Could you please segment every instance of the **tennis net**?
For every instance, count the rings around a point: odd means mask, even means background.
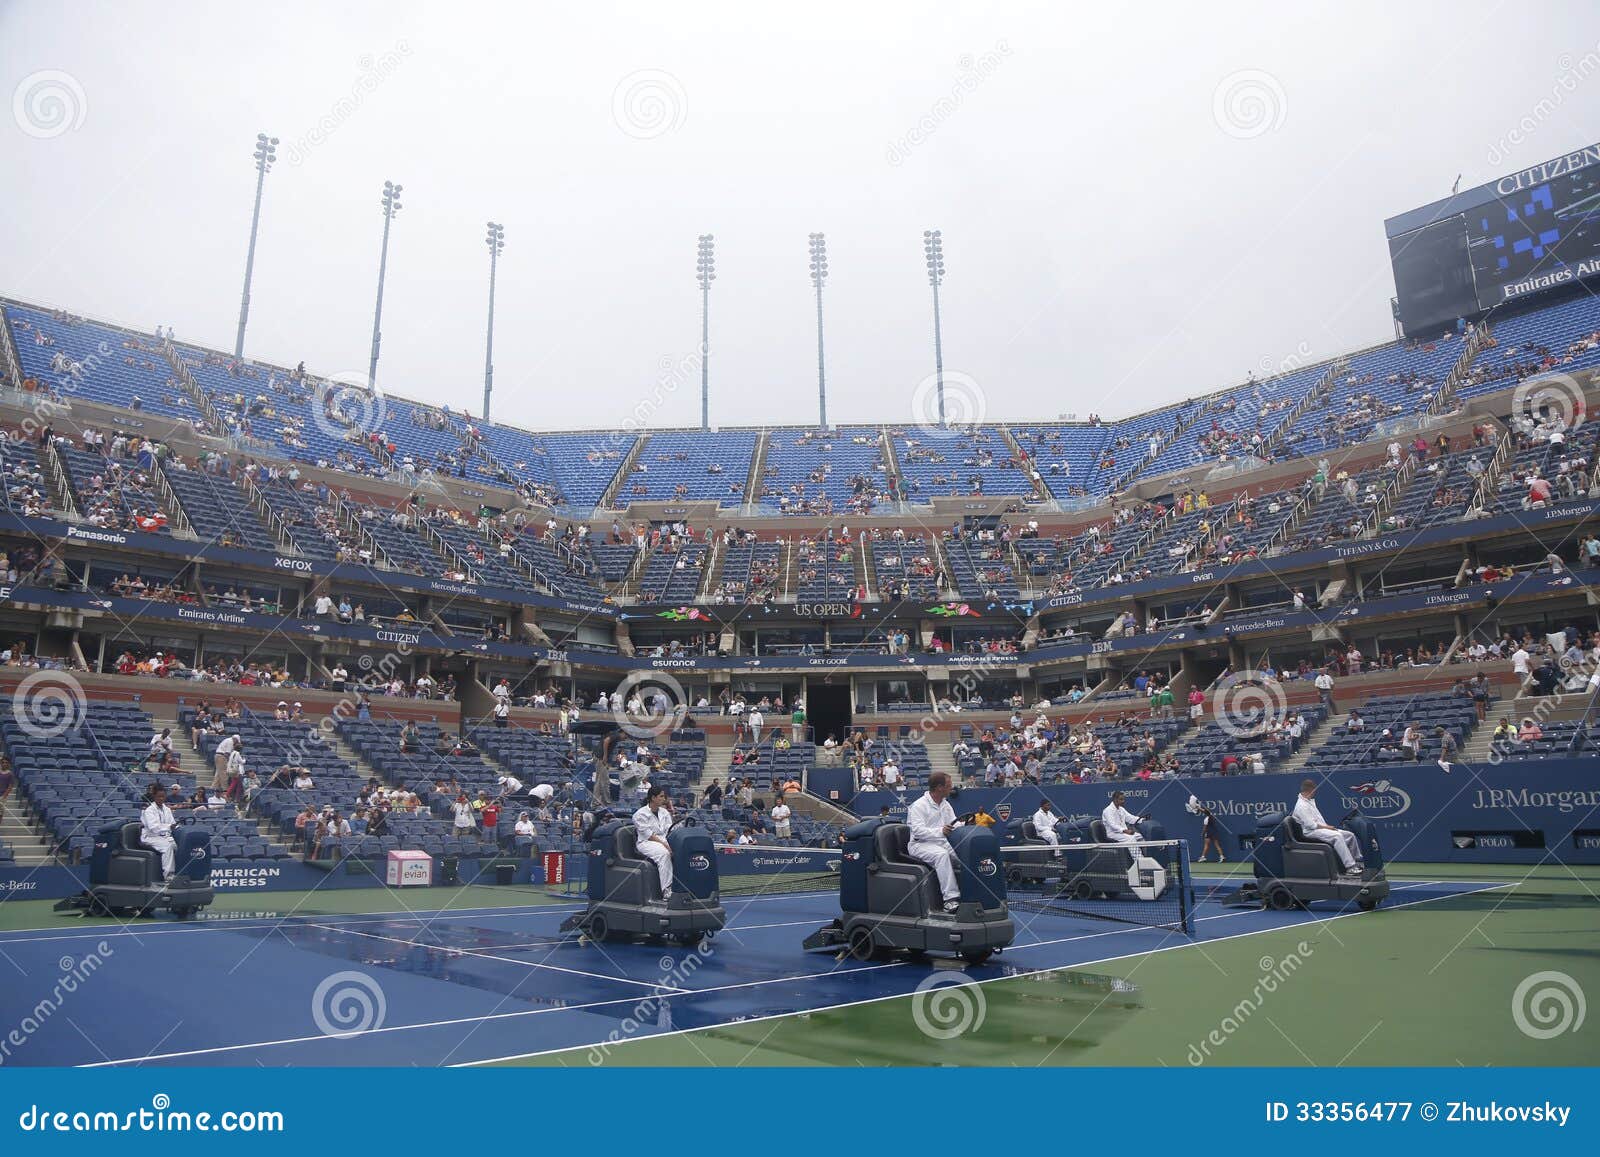
[[[1177,930],[1192,935],[1194,899],[1186,841],[1166,840],[1123,844],[1027,844],[1002,847],[1008,900],[1013,908],[1083,916]]]

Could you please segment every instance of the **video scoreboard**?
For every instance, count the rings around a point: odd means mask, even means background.
[[[1387,220],[1386,225],[1402,328],[1409,335],[1435,331],[1442,325],[1600,274],[1600,144],[1596,144]]]

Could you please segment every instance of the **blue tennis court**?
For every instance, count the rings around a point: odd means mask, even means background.
[[[92,955],[98,961],[10,1063],[61,1065],[439,1066],[478,1063],[875,1001],[909,994],[930,975],[927,961],[862,962],[800,951],[803,937],[838,914],[836,892],[751,896],[728,901],[728,928],[699,949],[582,941],[559,934],[558,925],[577,905],[262,919],[223,919],[55,929],[0,934],[0,955],[30,978],[75,970]],[[967,974],[978,981],[1070,968],[1341,918],[1338,909],[1279,912],[1224,907],[1216,894],[1203,894],[1194,913],[1197,936],[1050,913],[1017,912],[1018,940],[1000,956]],[[1386,910],[1502,887],[1475,881],[1397,881]]]

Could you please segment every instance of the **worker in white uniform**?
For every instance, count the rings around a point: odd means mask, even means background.
[[[652,785],[647,794],[645,804],[636,811],[632,818],[637,836],[636,842],[639,853],[652,861],[658,870],[662,901],[670,899],[673,880],[672,857],[667,837],[673,822],[671,813],[667,806],[667,793],[664,787]]]
[[[166,804],[167,790],[159,785],[152,788],[149,803],[141,812],[141,843],[159,853],[164,880],[171,878],[175,871],[175,840],[171,833],[176,821],[172,809]]]
[[[1108,840],[1115,843],[1133,845],[1142,838],[1136,827],[1141,817],[1131,813],[1124,808],[1125,794],[1121,791],[1114,791],[1108,806],[1102,811],[1101,822],[1105,829]],[[1130,853],[1137,862],[1139,856],[1138,848],[1130,846]]]
[[[1313,800],[1317,785],[1315,779],[1305,778],[1302,783],[1300,792],[1293,808],[1293,818],[1300,825],[1304,838],[1332,844],[1347,875],[1361,875],[1363,870],[1359,840],[1353,832],[1328,825]]]
[[[1051,802],[1047,799],[1042,799],[1032,819],[1038,838],[1047,842],[1053,846],[1059,846],[1059,838],[1055,830],[1059,821],[1053,810]]]
[[[929,774],[926,793],[909,806],[907,818],[910,829],[909,855],[933,868],[938,881],[945,911],[953,913],[958,908],[959,890],[956,880],[953,849],[948,839],[949,835],[959,824],[953,809],[947,800],[951,787],[950,776],[942,771]]]
[[[775,825],[775,834],[777,838],[784,839],[791,838],[791,818],[792,812],[789,806],[780,799],[777,804],[772,808],[770,813]]]

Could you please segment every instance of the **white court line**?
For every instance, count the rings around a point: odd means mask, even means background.
[[[540,969],[657,990],[669,990],[675,993],[687,994],[689,990],[666,984],[607,975],[538,962],[528,961],[490,954],[481,950],[442,947],[378,934],[323,925],[309,925],[321,930],[382,941],[409,947],[452,952],[461,955],[511,964],[532,969]]]
[[[21,929],[11,933],[0,932],[0,945],[130,936],[139,938],[182,933],[196,935],[206,933],[273,930],[289,923],[300,924],[337,918],[344,922],[367,924],[393,919],[397,923],[432,923],[453,920],[495,917],[522,918],[547,914],[562,915],[585,910],[586,904],[543,904],[486,908],[425,910],[402,910],[374,913],[307,913],[259,918],[259,922],[244,920],[205,919],[178,924],[128,925],[90,927],[38,936],[26,936],[17,934],[37,930]],[[832,892],[804,893],[789,892],[740,897],[724,902],[724,908],[731,911],[733,906],[836,894]]]
[[[1366,913],[1346,912],[1249,931],[1207,941],[1187,939],[1182,943],[1100,958],[1029,969],[972,983],[982,984],[1018,976],[1083,968],[1149,954],[1295,928]],[[388,1034],[520,1018],[639,1003],[626,998],[555,1007],[530,1009],[377,1028],[357,1035]],[[138,1065],[147,1060],[168,1060],[347,1038],[348,1034],[338,1037],[317,1035],[217,1046],[87,1063],[76,1067],[93,1068]],[[808,973],[688,990],[688,996],[831,978],[861,972],[907,967],[909,962],[897,961],[818,973]],[[867,999],[751,1017],[740,1024],[807,1013],[824,1012],[902,998],[908,993],[896,993]],[[461,1063],[453,1067],[467,1067],[583,1049],[592,1045],[576,1044],[553,1049]],[[1112,935],[1153,931],[1147,927],[1129,927],[1019,946],[1024,949]],[[1426,898],[1390,906],[1394,910],[1474,894],[1471,889],[1443,896]],[[1207,921],[1257,913],[1254,909],[1202,918]],[[1499,884],[1476,890],[1496,890],[1516,884]],[[652,1036],[668,1036],[696,1030],[676,1030]],[[1425,886],[1433,881],[1422,881],[1407,887]]]
[[[1069,971],[1226,940],[1239,939],[1367,914],[1358,910],[1339,913],[1315,919],[1248,931],[1204,941],[1188,938],[1181,943],[1101,958],[1016,971],[1010,974],[966,982],[980,985],[1045,973]],[[819,1007],[749,1017],[734,1022],[648,1034],[631,1040],[655,1039],[729,1027],[729,1023],[744,1025],[796,1016],[802,1013],[808,1016],[905,998],[912,994],[902,993]],[[448,1067],[475,1067],[581,1050],[599,1046],[579,1044],[559,1048],[459,1063]],[[1423,898],[1391,906],[1390,911],[1515,886],[1515,882],[1489,885],[1472,891],[1465,891],[1445,896]],[[1099,933],[1084,937],[1072,937],[1023,947],[1034,947],[1096,937],[1114,933]],[[1209,920],[1222,919],[1248,912],[1222,914],[1202,919]],[[1127,928],[1118,932],[1149,931],[1143,928]]]

